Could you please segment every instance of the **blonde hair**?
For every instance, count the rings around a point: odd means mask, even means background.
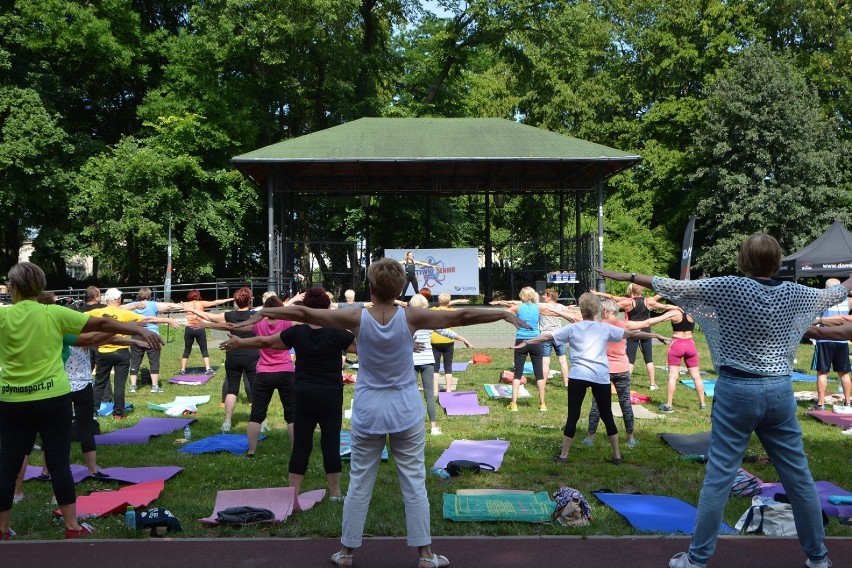
[[[411,307],[423,308],[427,308],[429,304],[428,300],[424,296],[420,294],[416,294],[409,300],[408,305]]]
[[[528,286],[522,288],[519,293],[519,297],[522,302],[529,303],[538,303],[539,296],[538,295],[534,288]]]
[[[33,298],[43,291],[46,286],[46,278],[42,269],[38,266],[32,263],[26,262],[19,262],[10,269],[8,275],[9,287],[17,291],[20,296],[24,298]]]
[[[781,247],[775,238],[767,234],[756,234],[751,236],[742,243],[737,258],[737,268],[744,274],[760,277],[771,277],[781,268]]]
[[[646,289],[644,286],[634,283],[630,283],[627,287],[627,292],[628,296],[639,297],[643,295]]]
[[[578,303],[582,316],[584,320],[593,320],[599,318],[601,313],[601,302],[597,295],[590,292],[586,292],[580,296]]]
[[[383,258],[375,262],[371,263],[367,271],[367,275],[370,285],[371,294],[375,296],[379,301],[385,301],[397,298],[401,293],[406,282],[405,272],[399,262],[389,258]]]

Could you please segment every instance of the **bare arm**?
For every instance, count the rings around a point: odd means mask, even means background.
[[[542,343],[553,340],[553,334],[549,332],[544,332],[538,336],[530,339],[525,340],[513,346],[513,349],[517,349],[523,346],[531,344],[537,344]]]
[[[848,340],[852,339],[852,323],[844,323],[846,324],[828,327],[824,327],[810,326],[805,333],[803,337],[810,339],[841,340]]]
[[[646,339],[657,339],[662,343],[667,344],[671,343],[671,338],[666,337],[656,333],[651,333],[638,330],[625,329],[624,334],[624,339],[635,339],[639,340]]]
[[[518,318],[517,315],[508,310],[474,309],[462,309],[453,311],[443,310],[426,310],[418,308],[406,308],[406,318],[412,330],[421,329],[433,329],[487,323],[503,320],[508,322],[518,328],[530,328],[527,324]]]
[[[111,318],[97,317],[92,316],[88,319],[80,333],[91,332],[110,332],[114,334],[135,335],[141,336],[143,341],[151,348],[156,349],[160,349],[163,344],[161,337],[148,329],[135,323],[126,323],[120,322]]]
[[[640,330],[657,324],[666,321],[677,318],[679,311],[674,310],[667,310],[665,314],[641,321],[626,321],[625,330]]]
[[[268,336],[257,336],[249,338],[241,338],[229,333],[228,339],[220,344],[220,349],[227,351],[231,351],[235,349],[270,349],[287,350],[291,348],[284,344],[280,337],[280,333]]]
[[[282,319],[307,323],[323,327],[355,330],[360,326],[361,309],[338,310],[316,309],[300,306],[285,306],[287,307],[264,308],[255,312],[248,321],[234,324],[234,328],[241,328],[253,325],[265,317],[272,319]]]
[[[155,317],[146,317],[141,321],[144,323],[152,323],[163,324],[168,325],[176,329],[181,325],[176,320],[171,318]]]
[[[821,317],[817,318],[817,323],[824,326],[836,326],[843,325],[847,323],[852,323],[852,315],[840,315],[824,318]]]
[[[217,323],[224,323],[225,321],[224,314],[212,314],[187,306],[186,307],[186,311],[194,314],[205,321]]]
[[[450,301],[449,304],[450,306],[457,305],[465,304],[469,304],[470,300],[465,298],[463,299],[455,299]]]
[[[601,277],[619,281],[632,282],[640,285],[646,288],[652,288],[652,282],[653,276],[641,274],[636,274],[633,277],[633,273],[609,271],[601,269],[596,269],[596,271]],[[852,290],[852,278],[846,282],[849,282]]]
[[[201,301],[201,305],[205,308],[215,307],[232,301],[232,298],[227,298],[211,301]]]

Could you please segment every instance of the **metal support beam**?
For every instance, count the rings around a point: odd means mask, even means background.
[[[275,182],[275,176],[270,175],[267,182],[267,210],[268,232],[268,267],[269,273],[267,287],[267,291],[275,291],[275,286],[274,269],[275,265],[274,218],[274,198],[273,198]]]

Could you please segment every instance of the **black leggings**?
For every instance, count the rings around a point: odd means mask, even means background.
[[[624,423],[627,434],[632,434],[634,431],[634,415],[632,409],[630,398],[630,381],[631,376],[629,372],[622,373],[611,373],[610,376],[611,383],[615,386],[618,397],[618,401],[621,409]],[[597,401],[593,400],[589,416],[589,425],[588,432],[589,436],[595,435],[600,419],[600,413],[597,405]]]
[[[523,373],[523,367],[528,354],[532,364],[534,377],[536,381],[543,380],[543,347],[541,343],[528,344],[525,347],[514,349],[514,377],[519,380]],[[515,339],[515,346],[524,341],[523,339]]]
[[[186,326],[184,336],[184,350],[182,356],[185,359],[189,357],[194,342],[197,342],[202,356],[204,358],[209,357],[205,329],[193,329]]]
[[[406,282],[403,288],[401,296],[405,296],[410,284],[413,289],[412,296],[419,293],[418,280],[417,282],[416,272],[412,273],[406,271]]]
[[[0,402],[0,511],[7,511],[11,509],[13,500],[15,483],[24,459],[33,448],[37,433],[41,436],[44,457],[58,505],[63,506],[76,502],[75,488],[70,466],[70,449],[71,441],[70,426],[72,419],[71,394],[61,396],[40,400],[15,403]]]
[[[343,389],[335,390],[295,390],[295,401],[294,442],[289,463],[289,473],[304,475],[307,470],[309,460],[313,447],[313,435],[318,424],[321,430],[320,443],[325,474],[340,473],[342,469],[340,454],[340,433],[342,422]]]
[[[245,385],[247,398],[250,403],[252,400],[252,394],[251,390],[256,378],[256,367],[259,360],[259,350],[236,350],[227,353],[225,359],[226,381],[226,394],[233,395],[239,395],[240,382],[244,374],[246,380]]]
[[[645,363],[653,363],[653,341],[650,339],[626,339],[626,351],[630,365],[634,365],[636,358],[638,349],[641,349]],[[640,331],[651,332],[651,328],[645,328]]]
[[[600,384],[571,377],[567,388],[568,402],[568,415],[563,432],[566,437],[574,438],[576,434],[576,425],[580,418],[581,408],[586,394],[586,390],[590,388],[599,410],[601,420],[605,423],[607,436],[617,435],[618,430],[613,417],[610,401],[611,388],[610,383]]]
[[[93,388],[91,384],[82,389],[71,393],[71,400],[73,407],[74,419],[77,425],[77,434],[83,454],[96,450],[96,445],[94,436],[97,432],[97,426],[94,415]]]
[[[249,422],[261,423],[266,419],[269,405],[276,390],[282,403],[285,422],[291,424],[294,420],[295,409],[294,382],[294,372],[287,371],[279,372],[257,372],[254,384],[252,386],[252,405]]]
[[[454,342],[448,342],[446,343],[435,343],[431,344],[433,353],[434,363],[434,372],[436,373],[440,372],[442,358],[443,360],[443,372],[452,374],[452,368],[455,346]]]

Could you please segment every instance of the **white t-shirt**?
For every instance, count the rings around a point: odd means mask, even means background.
[[[624,329],[601,322],[593,321],[582,321],[564,327],[552,333],[555,341],[568,344],[570,348],[570,357],[571,367],[569,374],[569,379],[578,379],[605,385],[610,382],[609,368],[607,356],[607,343],[620,341],[623,337]]]

